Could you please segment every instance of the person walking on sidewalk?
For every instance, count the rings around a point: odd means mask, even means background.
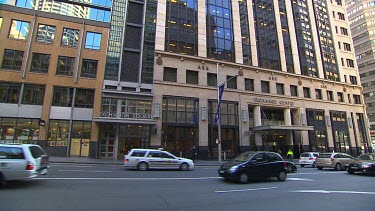
[[[191,150],[191,156],[194,163],[197,157],[197,149],[195,145],[194,144]]]
[[[290,162],[293,162],[293,153],[291,149],[289,149],[287,153],[287,158],[289,158]]]

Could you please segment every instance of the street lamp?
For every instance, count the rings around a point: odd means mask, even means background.
[[[243,75],[243,71],[241,70],[239,70],[237,74],[232,77],[228,79],[224,82],[217,86],[217,105],[218,103],[216,118],[217,123],[218,127],[218,160],[220,165],[222,162],[221,151],[222,153],[221,138],[221,120],[220,122],[221,116],[221,98],[223,94],[224,90],[224,85],[229,81],[233,79]],[[217,63],[217,82],[219,82],[219,63]]]

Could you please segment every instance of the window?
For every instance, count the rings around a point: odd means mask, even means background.
[[[29,30],[29,22],[22,21],[18,20],[12,20],[12,23],[10,31],[8,37],[13,39],[26,40],[28,36]]]
[[[270,93],[269,82],[267,81],[261,81],[261,91],[264,93]]]
[[[0,83],[0,103],[11,103],[15,104],[18,103],[19,97],[20,96],[21,84],[5,83]]]
[[[198,71],[186,70],[186,83],[191,84],[198,84]]]
[[[350,67],[354,68],[354,61],[351,59],[346,59],[347,67]]]
[[[96,60],[83,59],[82,62],[81,73],[81,77],[94,78],[96,78],[98,65],[98,61]]]
[[[76,92],[75,97],[75,101],[74,105],[75,107],[84,108],[93,108],[95,91],[94,90],[86,89],[77,89]]]
[[[100,50],[101,36],[101,34],[99,33],[90,32],[86,32],[86,37],[85,48],[88,49],[96,50]]]
[[[64,28],[63,31],[62,39],[61,44],[63,46],[73,47],[77,47],[78,44],[79,30],[72,29],[68,28]]]
[[[164,67],[164,72],[163,79],[164,81],[177,82],[177,68]]]
[[[339,103],[340,102],[344,102],[343,95],[343,93],[342,92],[338,92],[337,95]]]
[[[207,86],[210,86],[217,87],[217,74],[211,73],[207,73]]]
[[[356,84],[358,84],[357,81],[357,77],[355,76],[349,76],[350,82],[352,84],[358,85]]]
[[[59,56],[58,58],[57,69],[56,73],[57,75],[61,75],[72,76],[73,75],[74,61],[74,59],[76,58],[72,57]]]
[[[43,105],[45,90],[45,86],[37,85],[32,85],[30,84],[26,85],[25,83],[22,99],[22,104],[35,105]]]
[[[38,29],[36,40],[36,42],[48,43],[53,43],[54,38],[55,34],[56,28],[55,26],[51,26],[42,24],[39,24]]]
[[[322,99],[322,90],[320,89],[315,89],[316,99]]]
[[[23,151],[24,150],[20,147],[0,147],[0,159],[15,159],[24,160],[25,158]],[[10,162],[12,162],[11,160]],[[18,164],[18,161],[17,162]]]
[[[348,43],[343,43],[344,47],[344,50],[349,51],[351,51],[351,45]]]
[[[54,87],[54,90],[52,102],[52,106],[71,107],[72,107],[73,92],[73,88],[63,87]]]
[[[49,64],[50,60],[50,55],[48,54],[33,53],[31,64],[30,72],[44,73],[48,73]]]
[[[5,49],[4,54],[2,65],[1,69],[17,70],[21,70],[21,68],[23,57],[23,51],[19,51],[15,50]]]
[[[357,95],[353,94],[354,104],[361,104],[361,99],[360,95]]]
[[[277,94],[284,95],[284,84],[278,83],[276,84]]]
[[[306,87],[303,87],[304,98],[311,98],[310,93],[310,88]]]
[[[251,79],[245,78],[245,90],[252,91],[254,91],[254,79]]]
[[[47,141],[47,146],[67,146],[68,140],[68,134],[70,133],[69,120],[51,120],[49,121]]]
[[[236,89],[237,89],[237,77],[232,78],[234,77],[232,76],[227,76],[227,88]]]
[[[348,102],[351,103],[352,103],[350,94],[348,94]]]
[[[336,0],[337,5],[343,6],[342,5],[342,0]]]
[[[297,98],[298,94],[298,90],[297,86],[291,85],[290,84],[290,88],[291,96],[296,96]]]
[[[340,20],[345,20],[345,15],[342,13],[338,12],[338,16]]]
[[[341,58],[341,62],[343,67],[345,66],[345,63],[343,58]]]
[[[341,42],[338,42],[338,46],[341,51]]]
[[[344,28],[345,27],[340,27],[341,34],[344,35],[348,35],[348,29]]]
[[[333,94],[333,92],[331,91],[327,91],[327,99],[330,101],[334,101]]]

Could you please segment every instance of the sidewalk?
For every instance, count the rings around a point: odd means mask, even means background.
[[[106,158],[99,159],[84,157],[64,157],[50,156],[49,158],[49,162],[52,163],[66,163],[85,164],[102,164],[119,165],[123,165],[123,161],[122,160],[110,159],[104,159]],[[196,160],[195,163],[196,166],[220,166],[218,160]],[[293,162],[298,165],[298,159],[294,159]]]

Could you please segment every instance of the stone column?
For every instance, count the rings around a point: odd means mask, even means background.
[[[207,53],[206,28],[206,1],[200,0],[198,2],[198,45],[198,56],[201,57],[207,57]]]
[[[292,125],[291,122],[291,116],[290,112],[291,110],[290,108],[286,108],[285,110],[284,108],[284,124],[287,125]],[[288,146],[292,146],[293,144],[293,131],[289,130],[287,130],[286,135],[286,145]]]
[[[158,1],[157,12],[156,32],[155,41],[155,50],[164,51],[165,45],[165,35],[166,17],[166,0],[160,0]]]

